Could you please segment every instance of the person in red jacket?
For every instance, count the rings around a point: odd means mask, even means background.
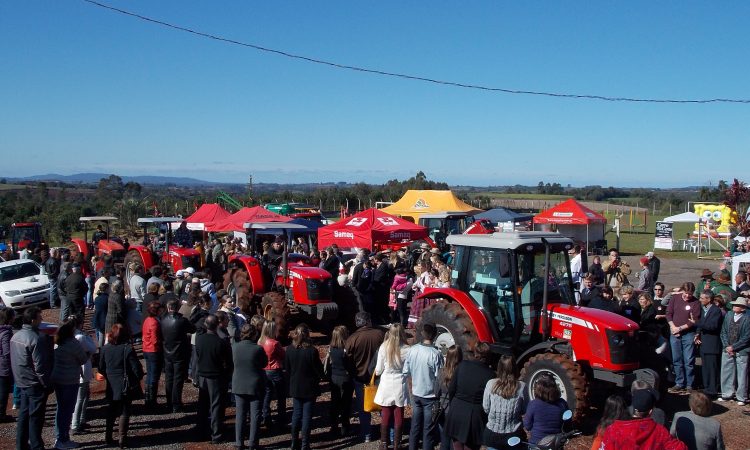
[[[163,341],[159,319],[161,313],[162,305],[157,301],[153,301],[148,304],[146,315],[147,316],[142,325],[142,349],[147,368],[147,376],[145,390],[145,400],[146,406],[155,407],[157,404],[157,400],[158,385],[162,370],[164,357],[163,352]]]
[[[671,436],[668,430],[663,426],[658,424],[650,417],[656,398],[652,390],[643,389],[634,391],[632,401],[633,415],[631,419],[625,420],[617,420],[605,430],[602,440],[600,450],[687,450],[687,446],[680,440]]]

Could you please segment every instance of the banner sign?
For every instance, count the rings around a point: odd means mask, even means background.
[[[654,249],[663,249],[672,250],[673,236],[673,222],[664,222],[656,221]]]

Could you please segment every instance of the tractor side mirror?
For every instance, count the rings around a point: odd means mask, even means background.
[[[510,437],[507,441],[508,446],[513,447],[514,447],[521,443],[521,439],[517,436],[512,436],[514,437]]]

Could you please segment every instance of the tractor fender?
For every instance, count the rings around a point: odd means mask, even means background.
[[[89,253],[89,249],[88,244],[84,239],[76,238],[71,239],[73,248],[79,253],[82,254],[85,260],[89,260],[91,256]]]
[[[262,267],[259,260],[257,258],[250,256],[244,255],[242,256],[235,256],[230,258],[230,262],[235,261],[244,267],[249,277],[253,296],[260,296],[266,292],[263,279]]]
[[[460,290],[452,288],[442,288],[434,289],[428,288],[423,293],[418,295],[415,300],[424,298],[435,299],[441,298],[456,302],[465,310],[475,328],[478,341],[482,342],[493,343],[495,340],[489,323],[483,313],[470,296]]]
[[[553,353],[565,355],[573,359],[573,352],[569,342],[558,340],[549,340],[537,344],[527,349],[518,357],[516,361],[520,368],[528,359],[537,354],[542,353]]]
[[[133,251],[137,252],[143,262],[143,266],[144,270],[148,270],[156,264],[156,261],[153,260],[152,254],[150,250],[144,246],[140,245],[130,245],[128,252],[133,252]]]

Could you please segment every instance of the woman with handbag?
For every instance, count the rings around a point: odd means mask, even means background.
[[[341,425],[340,436],[348,436],[350,422],[352,399],[354,389],[353,378],[356,371],[350,359],[346,357],[344,346],[349,335],[346,326],[340,325],[333,329],[329,350],[324,365],[324,372],[330,380],[331,397],[330,420],[331,427],[330,434],[337,435]]]
[[[107,336],[108,343],[102,348],[100,357],[99,372],[106,378],[106,400],[108,404],[105,433],[105,441],[107,445],[114,446],[113,433],[115,420],[119,415],[119,448],[127,448],[127,435],[129,423],[131,402],[135,399],[143,398],[140,382],[144,375],[142,366],[130,342],[130,334],[125,326],[121,324],[114,324]]]
[[[503,355],[498,361],[496,373],[497,377],[487,382],[484,390],[483,401],[483,408],[488,417],[487,425],[484,431],[484,444],[491,450],[512,448],[506,443],[510,437],[516,436],[524,440],[526,436],[523,427],[522,417],[526,410],[527,402],[525,384],[516,378],[514,357]]]
[[[291,427],[292,450],[309,450],[313,406],[319,393],[319,384],[323,374],[323,367],[317,349],[311,344],[309,327],[305,324],[300,324],[295,329],[292,336],[293,342],[286,349],[284,367],[286,368],[289,381],[289,392],[293,400],[293,413]],[[300,429],[302,431],[301,448],[299,436]]]
[[[381,408],[381,440],[379,449],[384,450],[388,449],[388,431],[391,417],[393,417],[394,431],[393,448],[397,450],[400,446],[404,407],[407,402],[408,393],[405,376],[402,372],[404,361],[409,349],[405,332],[402,324],[392,324],[387,332],[385,340],[378,350],[376,366],[374,376],[379,376],[380,380],[374,400]]]

